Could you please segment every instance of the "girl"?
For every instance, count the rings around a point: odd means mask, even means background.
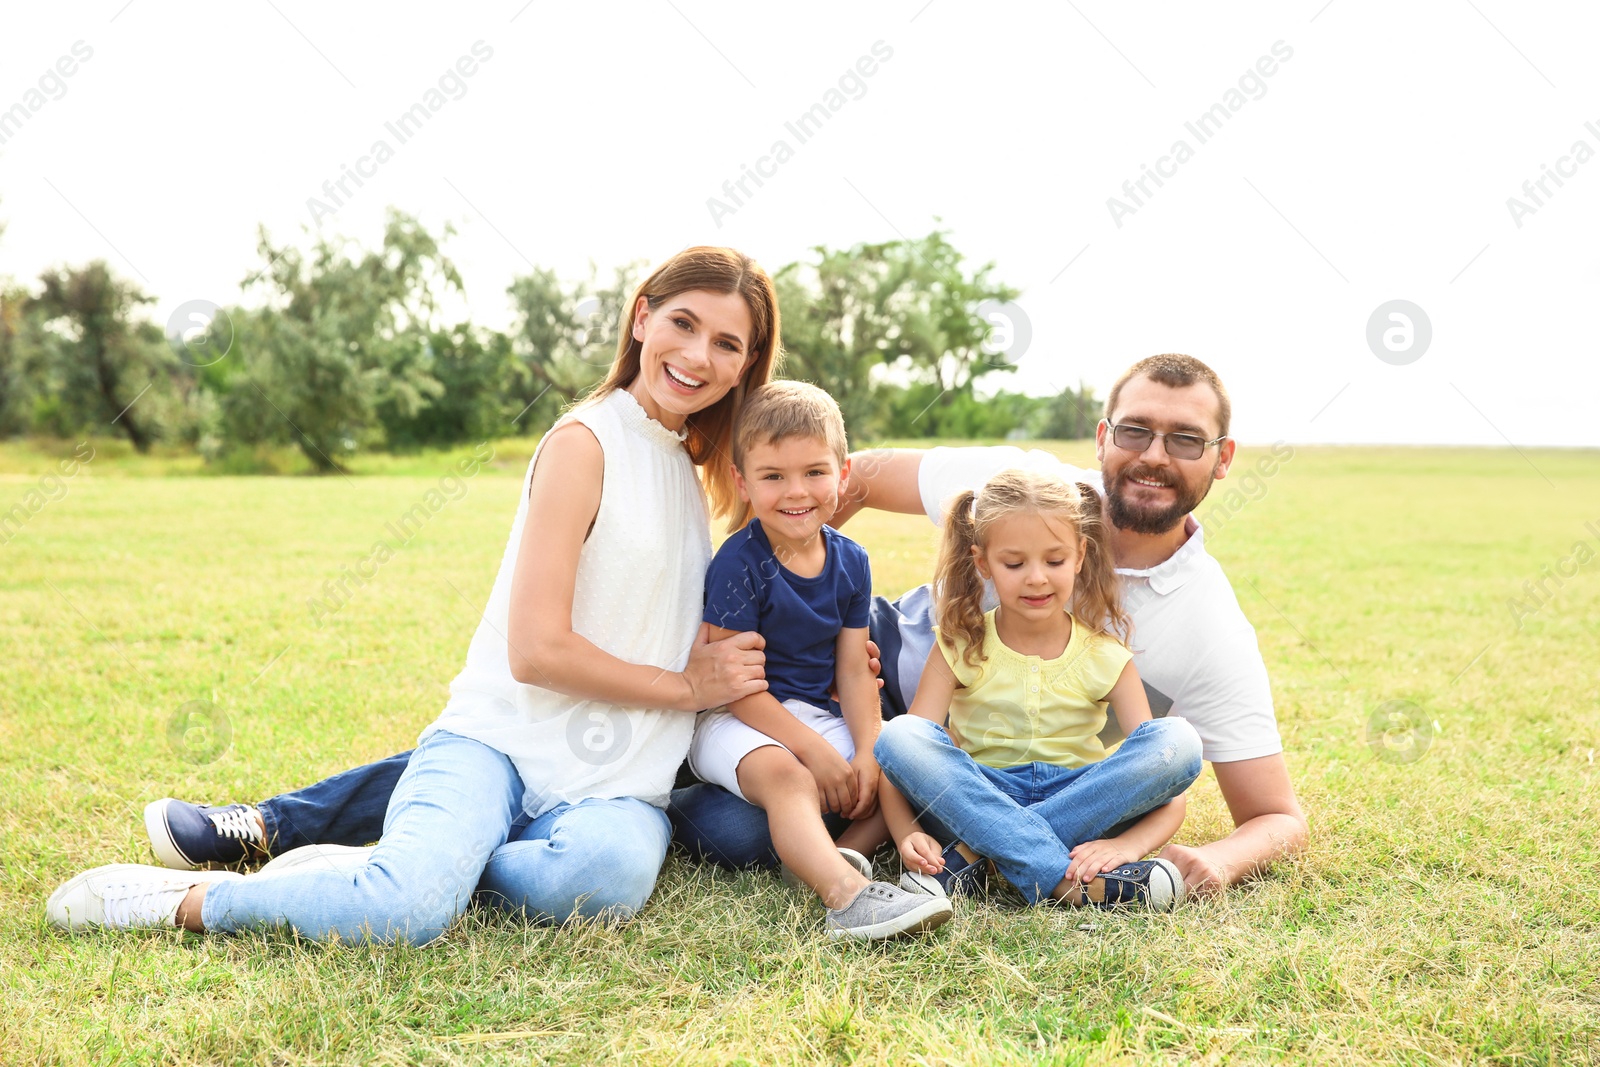
[[[179,925],[193,931],[289,927],[308,937],[427,943],[442,933],[479,890],[501,907],[556,921],[580,915],[630,918],[651,895],[671,834],[664,806],[692,734],[695,712],[765,690],[757,635],[745,633],[712,644],[698,636],[710,545],[708,513],[744,520],[727,462],[734,422],[746,392],[767,382],[778,358],[779,316],[770,278],[754,261],[731,249],[699,247],[675,255],[642,283],[621,319],[617,357],[606,379],[544,435],[530,464],[500,569],[445,710],[424,734],[390,800],[379,845],[341,869],[302,863],[267,876],[118,865],[84,872],[58,889],[46,905],[49,920],[67,928]]]
[[[1105,906],[1137,901],[1165,911],[1183,897],[1183,882],[1166,860],[1138,861],[1176,833],[1184,814],[1183,793],[1200,772],[1200,744],[1194,729],[1180,718],[1153,719],[1128,647],[1129,620],[1122,608],[1099,497],[1093,488],[1034,472],[1006,471],[981,488],[958,494],[946,513],[937,572],[937,636],[909,713],[887,723],[874,750],[885,778],[880,802],[907,869],[901,886],[934,893],[975,890],[989,861],[1033,903],[1054,899]],[[1100,740],[1108,700],[1127,739],[1108,757]],[[997,606],[984,612],[985,583],[991,581]]]

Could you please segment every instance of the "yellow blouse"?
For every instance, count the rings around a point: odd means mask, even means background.
[[[1095,632],[1074,617],[1071,638],[1060,656],[1050,659],[1020,654],[1003,644],[995,630],[995,610],[985,613],[985,630],[980,667],[970,667],[961,654],[963,650],[939,634],[937,644],[959,683],[949,711],[948,729],[953,741],[980,763],[1001,769],[1039,761],[1062,767],[1079,767],[1101,760],[1106,753],[1098,735],[1106,723],[1107,696],[1133,654],[1112,636]]]

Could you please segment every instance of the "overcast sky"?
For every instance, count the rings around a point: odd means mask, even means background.
[[[920,236],[943,221],[958,248],[1020,290],[1016,383],[1038,393],[1083,380],[1103,391],[1126,363],[1157,351],[1187,351],[1217,367],[1235,395],[1235,434],[1246,441],[1600,445],[1596,225],[1600,204],[1600,15],[1592,5],[1463,0],[1398,4],[1351,0],[1243,4],[965,3],[946,0],[776,6],[715,0],[640,0],[636,3],[328,4],[283,0],[214,4],[110,0],[88,4],[8,5],[0,49],[0,275],[32,280],[46,266],[103,258],[155,296],[158,321],[191,298],[230,303],[254,266],[258,223],[279,240],[307,240],[304,228],[376,240],[389,204],[460,230],[447,249],[464,271],[474,319],[504,327],[507,283],[534,263],[573,277],[636,258],[655,262],[692,243],[731,243],[775,270],[813,247]]]

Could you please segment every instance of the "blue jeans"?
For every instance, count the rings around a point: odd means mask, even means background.
[[[389,801],[413,753],[404,752],[330,777],[303,789],[270,798],[257,804],[265,825],[269,852],[275,854],[309,844],[367,845],[381,836]],[[779,866],[764,812],[719,786],[695,782],[674,790],[668,810],[676,841],[694,858],[735,869]],[[893,603],[882,597],[873,598],[868,633],[879,644],[885,683],[880,698],[885,719],[905,713],[932,641],[930,587],[922,586]],[[849,823],[831,813],[823,821],[836,838]]]
[[[308,844],[365,845],[381,837],[390,799],[413,754],[406,752],[329,777],[306,788],[267,799],[257,805],[265,825],[270,852],[276,854]],[[778,866],[778,858],[772,845],[766,813],[719,786],[695,782],[673,791],[668,811],[675,840],[694,858],[734,869]],[[849,824],[831,813],[823,820],[835,837]]]
[[[1034,904],[1046,899],[1064,877],[1075,845],[1109,836],[1125,824],[1182,794],[1196,778],[1202,767],[1200,739],[1191,725],[1182,719],[1166,718],[1142,723],[1115,752],[1099,762],[1073,769],[1038,762],[1002,769],[984,766],[953,744],[945,728],[929,720],[907,715],[887,722],[873,750],[883,772],[906,797],[924,830],[944,844],[959,841],[992,861],[1000,872]]]
[[[365,866],[351,872],[311,870],[211,884],[203,901],[202,920],[208,930],[228,931],[288,926],[306,937],[426,944],[439,936],[473,899],[557,923],[573,916],[627,919],[644,906],[653,889],[670,840],[670,823],[663,811],[635,798],[589,799],[555,808],[531,822],[521,815],[524,784],[508,757],[476,741],[440,730],[414,750],[392,793],[379,842]]]

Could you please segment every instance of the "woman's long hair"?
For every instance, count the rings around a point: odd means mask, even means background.
[[[747,393],[767,383],[781,361],[779,309],[772,281],[764,269],[748,256],[728,247],[698,246],[685,249],[662,264],[642,282],[620,313],[617,355],[605,379],[584,396],[581,402],[593,401],[631,385],[640,372],[642,343],[633,336],[633,318],[641,296],[653,311],[672,296],[692,290],[741,295],[749,309],[753,334],[747,346],[748,363],[738,383],[718,402],[686,417],[686,449],[699,470],[713,517],[729,519],[730,530],[744,526],[750,508],[740,500],[730,471],[732,436],[737,417]]]
[[[935,581],[936,612],[941,638],[952,648],[961,647],[968,666],[979,667],[984,636],[983,598],[984,582],[971,549],[985,550],[993,523],[1016,514],[1046,515],[1068,523],[1077,533],[1085,557],[1075,579],[1071,607],[1073,616],[1097,632],[1107,633],[1126,643],[1131,635],[1131,621],[1122,604],[1100,496],[1088,483],[1072,483],[1037,472],[1007,470],[995,476],[978,491],[966,490],[954,498],[945,514]]]

